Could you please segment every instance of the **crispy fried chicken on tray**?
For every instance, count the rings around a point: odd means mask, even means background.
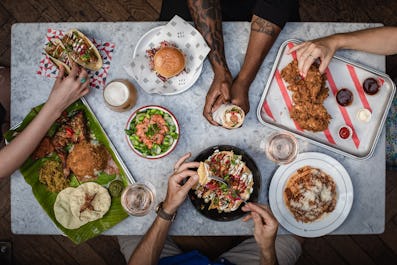
[[[317,65],[312,64],[305,78],[302,78],[299,73],[297,60],[294,60],[281,71],[281,76],[288,84],[287,90],[293,91],[292,98],[294,104],[290,112],[290,117],[303,129],[315,132],[327,130],[331,118],[326,109],[322,104],[328,96],[328,89],[325,85],[325,76],[320,73]]]

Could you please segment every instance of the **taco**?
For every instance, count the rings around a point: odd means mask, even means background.
[[[99,52],[93,43],[82,33],[76,29],[73,29],[68,31],[62,39],[63,46],[65,47],[66,51],[70,56],[70,58],[78,64],[88,69],[93,70],[99,70],[103,64],[101,56]]]
[[[53,63],[57,66],[59,67],[61,65],[64,67],[66,74],[69,74],[71,70],[71,60],[64,46],[60,40],[58,39],[53,39],[47,43],[44,49],[45,52]]]

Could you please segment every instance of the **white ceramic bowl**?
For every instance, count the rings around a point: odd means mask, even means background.
[[[129,130],[130,128],[130,124],[138,114],[143,113],[149,110],[160,110],[165,114],[169,114],[170,119],[175,127],[175,132],[177,135],[176,139],[169,137],[171,136],[166,136],[170,141],[172,138],[172,142],[166,150],[162,150],[156,154],[146,154],[141,151],[137,145],[137,142],[142,145],[142,141],[138,140],[137,136],[132,136],[126,133],[126,139],[129,145],[134,152],[140,156],[149,159],[158,159],[163,157],[167,155],[173,151],[180,137],[180,130],[178,122],[172,112],[165,108],[160,106],[154,105],[148,105],[140,108],[134,111],[129,118],[124,129]],[[130,138],[136,138],[135,139]],[[163,142],[164,144],[164,139]],[[135,146],[134,144],[135,141]]]

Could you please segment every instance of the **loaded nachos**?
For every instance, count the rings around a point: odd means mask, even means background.
[[[221,151],[217,150],[203,162],[200,163],[200,167],[198,168],[199,182],[193,189],[198,198],[202,198],[206,203],[210,203],[208,210],[215,209],[219,212],[231,212],[237,210],[241,204],[249,199],[252,192],[254,183],[253,179],[253,175],[251,171],[242,160],[242,156],[236,154],[232,151]],[[216,176],[222,178],[228,185],[219,182],[211,179],[211,176]]]

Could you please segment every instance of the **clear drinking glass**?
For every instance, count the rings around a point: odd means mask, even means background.
[[[298,143],[296,139],[292,134],[284,132],[278,132],[269,136],[266,142],[265,151],[268,158],[273,161],[280,164],[287,164],[291,162],[296,158],[298,151]]]
[[[143,216],[147,214],[154,208],[155,200],[155,189],[153,185],[149,183],[135,183],[127,186],[123,191],[121,197],[121,203],[123,207],[129,215],[139,216]]]
[[[135,105],[137,98],[137,94],[136,89],[132,83],[125,79],[118,79],[113,81],[106,85],[103,91],[103,97],[106,104],[109,108],[115,111],[120,112],[126,111],[130,109]]]

